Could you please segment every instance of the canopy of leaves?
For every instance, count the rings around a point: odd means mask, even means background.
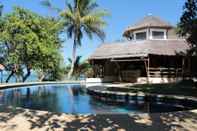
[[[179,24],[178,25],[178,33],[182,36],[186,37],[187,41],[190,43],[191,49],[189,52],[189,54],[195,54],[196,56],[197,52],[197,36],[196,38],[197,34],[197,0],[187,0],[187,2],[186,2],[184,7],[184,11]]]
[[[57,20],[50,18],[46,18],[38,15],[28,10],[19,7],[15,7],[13,12],[2,17],[0,24],[0,44],[4,49],[4,55],[6,51],[6,57],[5,61],[6,65],[18,65],[16,66],[24,75],[24,69],[32,69],[42,71],[46,73],[51,72],[57,68],[60,64],[62,57],[59,51],[61,46],[60,43],[59,32],[60,34],[61,27]]]
[[[67,4],[67,8],[62,12],[61,13],[62,19],[68,38],[74,38],[75,42],[76,45],[80,46],[81,44],[81,40],[83,37],[84,32],[91,40],[93,37],[93,35],[97,36],[103,40],[104,40],[105,36],[105,34],[103,31],[103,29],[106,24],[106,23],[103,18],[105,16],[109,14],[106,11],[98,9],[98,5],[92,0],[74,0],[74,3],[72,4]]]
[[[81,76],[79,75],[84,75],[86,77],[93,77],[93,71],[92,67],[89,63],[88,61],[84,61],[80,60],[82,59],[82,56],[78,56],[77,55],[76,60],[74,64],[74,69],[73,76],[77,79]],[[69,71],[71,67],[72,59],[70,58],[68,58],[69,64],[67,67],[67,72]]]

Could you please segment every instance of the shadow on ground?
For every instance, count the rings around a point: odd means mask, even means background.
[[[13,130],[11,131],[20,130],[18,131],[25,130],[56,130],[60,131],[62,130],[69,131],[76,130],[87,131],[91,130],[96,131],[118,131],[116,130],[123,131],[197,131],[197,112],[193,111],[180,112],[156,114],[149,114],[151,115],[146,114],[138,115],[116,114],[109,114],[87,115],[75,115],[55,113],[51,113],[43,111],[39,111],[29,110],[17,108],[4,108],[0,110],[0,127],[1,131],[8,130]]]

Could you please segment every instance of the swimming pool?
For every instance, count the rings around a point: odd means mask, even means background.
[[[96,99],[90,95],[88,95],[85,88],[77,84],[65,84],[63,85],[43,85],[24,87],[8,89],[0,90],[0,107],[10,106],[15,107],[19,107],[31,109],[48,111],[53,112],[67,113],[78,114],[86,114],[109,113],[130,113],[163,112],[180,111],[182,110],[193,109],[184,105],[182,106],[176,104],[165,102],[155,102],[145,101],[141,98],[133,99],[133,102],[116,103],[112,102],[102,102]]]

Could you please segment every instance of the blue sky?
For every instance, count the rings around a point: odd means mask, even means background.
[[[105,27],[106,37],[105,42],[111,42],[122,39],[122,34],[125,28],[130,25],[133,24],[144,17],[150,13],[155,16],[158,16],[174,25],[176,25],[180,18],[185,0],[97,0],[97,2],[101,8],[106,9],[109,13],[110,11],[111,16],[107,18],[105,18],[108,24],[106,28]],[[24,7],[29,9],[42,15],[56,15],[56,13],[50,11],[46,8],[42,7],[39,3],[40,0],[0,0],[4,5],[4,13],[10,12],[12,9],[12,7],[16,5]],[[92,40],[88,40],[85,36],[82,42],[82,47],[78,48],[77,53],[77,55],[82,55],[84,59],[88,57],[102,42],[96,38]],[[69,57],[71,56],[72,42],[72,40],[67,40],[64,44],[63,42],[64,47],[62,50],[65,60]],[[52,1],[56,7],[63,9],[65,6],[65,0],[50,0]],[[66,0],[66,2],[73,1],[71,0]]]

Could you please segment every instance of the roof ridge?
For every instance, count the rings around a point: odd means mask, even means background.
[[[154,27],[169,28],[173,28],[173,27],[170,22],[163,20],[161,17],[157,16],[149,15],[147,16],[146,16],[141,19],[135,23],[130,25],[130,26],[127,27],[123,34],[124,34],[129,31],[132,31],[137,30],[143,28]]]

